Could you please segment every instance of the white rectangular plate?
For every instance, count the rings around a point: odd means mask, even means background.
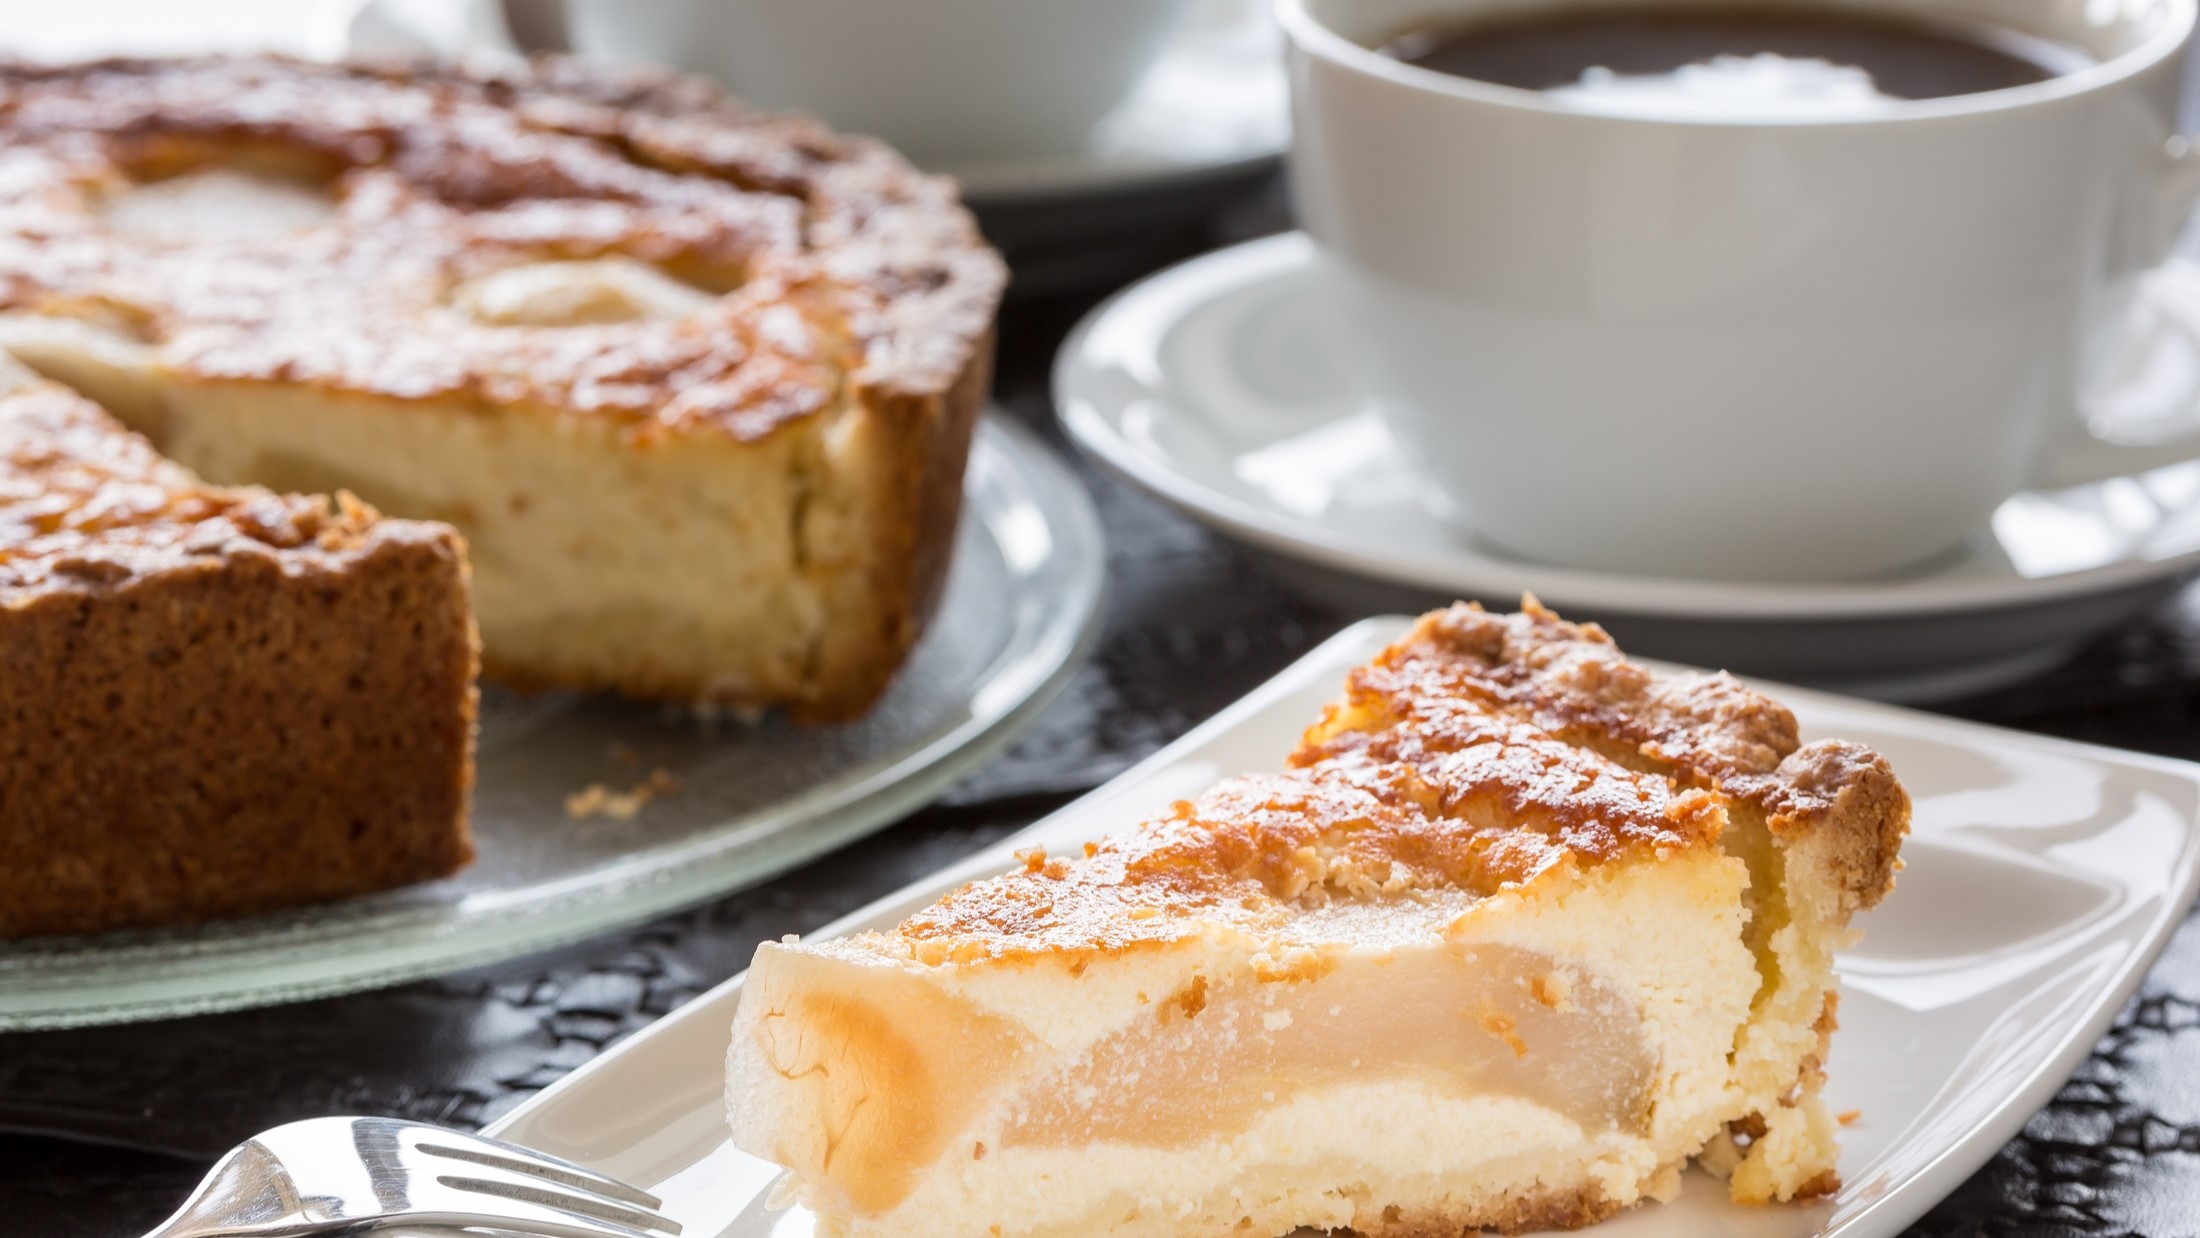
[[[1727,1204],[1722,1186],[1694,1173],[1681,1200],[1607,1221],[1600,1234],[1778,1237],[1895,1235],[1963,1181],[2008,1140],[2088,1054],[2180,920],[2200,875],[2200,766],[2041,738],[1796,689],[1770,689],[1797,712],[1806,739],[1835,736],[1866,742],[1887,757],[1916,799],[1916,822],[1897,893],[1866,919],[1864,945],[1843,956],[1844,993],[1828,1088],[1831,1106],[1863,1115],[1845,1134],[1844,1189],[1831,1200],[1803,1206],[1745,1209]],[[800,1209],[772,1213],[763,1202],[778,1171],[727,1144],[720,1093],[731,1018],[743,980],[737,976],[613,1049],[510,1114],[490,1132],[594,1167],[657,1191],[691,1238],[803,1238],[812,1222]],[[831,925],[816,937],[889,927],[963,882],[1011,868],[1013,851],[1037,844],[1059,851],[1125,827],[1233,773],[1274,769],[1350,671],[1404,631],[1407,619],[1375,619],[1349,629],[1158,755],[1014,837]]]

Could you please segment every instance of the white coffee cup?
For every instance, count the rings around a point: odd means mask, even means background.
[[[1185,0],[567,0],[568,31],[574,49],[585,54],[674,65],[710,74],[751,103],[813,112],[839,129],[881,137],[920,163],[933,167],[1076,153],[1106,113],[1130,91],[1158,52]]]
[[[1301,213],[1325,254],[1367,393],[1462,526],[1516,554],[1581,568],[1726,579],[1839,579],[1916,565],[1972,536],[2072,438],[2090,377],[2113,353],[2139,276],[2164,259],[2200,188],[2200,173],[2173,123],[2182,60],[2194,27],[2194,0],[1843,0],[1848,6],[2009,27],[2083,49],[2099,63],[2034,84],[1822,118],[1660,117],[1440,74],[1373,50],[1404,31],[1494,12],[1567,7],[1567,0],[1277,0],[1290,51],[1296,134],[1291,160]]]

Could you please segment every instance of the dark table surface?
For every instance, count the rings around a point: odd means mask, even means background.
[[[467,1127],[489,1121],[619,1040],[742,968],[759,940],[813,928],[1017,829],[1118,772],[1250,689],[1362,613],[1302,597],[1214,535],[1080,464],[1109,536],[1111,580],[1105,631],[1096,654],[1061,700],[1002,758],[929,808],[856,845],[766,884],[645,926],[560,951],[385,991],[266,1010],[128,1026],[0,1036],[0,1234],[90,1238],[142,1233],[174,1207],[218,1154],[258,1130],[294,1118],[332,1113],[392,1114]],[[1914,1231],[1934,1235],[2200,1234],[2200,922],[2188,922],[2114,1028],[2047,1111]],[[2188,591],[2056,670],[2015,688],[1940,706],[1945,712],[1998,724],[2188,758],[2200,758],[2200,591]],[[1011,413],[1061,444],[1047,390],[1047,368],[1060,338],[1105,289],[1012,303],[1003,316],[998,394]],[[1174,236],[1150,237],[1145,256],[1182,255],[1275,222],[1272,191]]]

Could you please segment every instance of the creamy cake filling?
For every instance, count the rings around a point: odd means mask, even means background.
[[[1611,1177],[1614,1198],[1637,1193],[1719,1128],[1729,1050],[1760,980],[1740,937],[1741,865],[1710,850],[1675,859],[1666,882],[1644,869],[1604,875],[1573,892],[1563,916],[1536,912],[1492,937],[1489,901],[1454,890],[1391,899],[1313,896],[1310,906],[1257,934],[1218,925],[1174,946],[1109,957],[930,968],[912,965],[894,940],[868,937],[797,950],[768,946],[752,976],[734,1059],[736,1108],[823,1115],[817,1126],[783,1125],[764,1153],[799,1170],[806,1196],[825,1211],[867,1218],[847,1233],[883,1233],[961,1214],[975,1197],[1037,1173],[1051,1176],[1093,1154],[1142,1165],[1158,1191],[1223,1209],[1248,1170],[1241,1157],[1314,1163],[1350,1152],[1367,1113],[1342,1112],[1339,1133],[1307,1132],[1307,1116],[1373,1090],[1417,1099],[1471,1123],[1384,1172],[1410,1174],[1512,1173],[1518,1159],[1577,1145]],[[1031,1214],[1067,1226],[1100,1202],[1058,1181]],[[1645,922],[1667,925],[1666,940],[1598,951],[1593,944]]]
[[[872,1212],[900,1203],[923,1169],[945,1158],[1112,1145],[1157,1149],[1204,1147],[1251,1130],[1265,1115],[1334,1090],[1390,1081],[1434,1097],[1514,1099],[1586,1133],[1644,1134],[1658,1067],[1634,1001],[1585,968],[1532,949],[1478,942],[1336,959],[1317,976],[1299,982],[1195,977],[1181,990],[1153,998],[1121,1029],[1065,1054],[1051,1051],[1027,1030],[967,999],[895,969],[787,956],[777,979],[792,997],[758,1016],[768,1067],[783,1081],[806,1090],[825,1119],[818,1146],[789,1152],[814,1165],[857,1206]]]
[[[1728,1055],[1761,981],[1741,937],[1741,865],[1713,850],[1676,858],[1666,876],[1646,867],[1602,875],[1567,894],[1565,908],[1508,908],[1458,892],[1399,900],[1329,898],[1254,936],[1223,927],[1158,952],[974,966],[913,967],[893,940],[868,937],[797,950],[769,946],[753,972],[735,1047],[733,1097],[738,1129],[775,1130],[774,1143],[742,1145],[797,1169],[802,1198],[836,1221],[825,1232],[854,1235],[958,1233],[958,1220],[1016,1197],[1017,1234],[1225,1232],[1242,1216],[1338,1217],[1346,1225],[1367,1198],[1399,1197],[1440,1213],[1457,1192],[1526,1192],[1562,1214],[1594,1182],[1595,1199],[1625,1200],[1667,1189],[1678,1163],[1717,1131],[1732,1106]],[[1417,1139],[1380,1136],[1395,1121],[1434,1123]],[[827,1115],[817,1126],[765,1120],[763,1113]],[[760,1077],[744,1061],[743,1044],[766,1045]],[[1223,1219],[1209,1229],[1171,1229],[1184,1215]],[[1619,937],[1649,923],[1663,926],[1656,943]]]
[[[1313,1092],[1355,1083],[1399,1078],[1438,1095],[1515,1097],[1561,1116],[1587,1131],[1642,1131],[1655,1062],[1642,1037],[1634,1004],[1591,973],[1529,949],[1482,944],[1428,949],[1347,962],[1314,979],[1280,986],[1243,982],[1214,987],[1201,978],[1156,1005],[1156,1013],[1099,1042],[1067,1068],[1025,1083],[1007,1106],[1013,1115],[1000,1136],[1000,1146],[1085,1146],[1098,1141],[1171,1148],[1247,1130],[1259,1114]]]

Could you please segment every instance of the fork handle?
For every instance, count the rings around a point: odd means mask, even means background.
[[[253,1175],[266,1151],[249,1142],[222,1159],[178,1210],[144,1238],[298,1238],[356,1234],[372,1227],[371,1219],[319,1223],[289,1214],[278,1220],[258,1223],[238,1223],[217,1219],[249,1210],[256,1193]]]

